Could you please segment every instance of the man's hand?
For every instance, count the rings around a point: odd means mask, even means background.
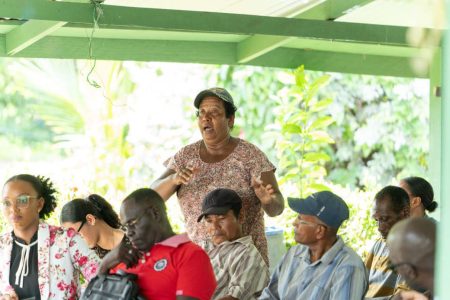
[[[138,250],[134,248],[130,245],[122,242],[114,248],[104,257],[100,266],[99,273],[102,274],[107,274],[111,268],[116,267],[119,263],[123,263],[129,268],[137,264],[139,259],[142,254]]]
[[[415,291],[403,291],[391,298],[393,300],[428,300],[429,298],[423,294],[420,293]]]

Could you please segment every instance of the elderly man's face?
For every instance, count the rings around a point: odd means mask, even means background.
[[[424,292],[426,289],[422,287],[420,283],[422,279],[421,278],[423,275],[419,268],[409,261],[407,257],[405,257],[404,252],[396,242],[390,243],[388,242],[390,266],[397,274],[401,275],[406,282],[408,286],[412,288],[417,291]]]
[[[150,205],[143,205],[132,200],[124,202],[121,207],[120,214],[121,219],[126,230],[126,234],[134,247],[140,251],[146,252],[156,243],[160,241],[161,232],[160,219],[157,215],[162,213],[158,212],[156,208]]]
[[[376,200],[372,215],[372,218],[376,221],[378,226],[378,230],[383,238],[386,239],[388,234],[390,230],[393,226],[395,224],[399,221],[406,217],[403,211],[397,213],[393,208],[391,203],[391,199],[388,197],[384,197],[386,198]]]
[[[237,239],[241,237],[241,225],[232,210],[229,210],[226,214],[222,215],[207,215],[205,218],[205,222],[207,230],[209,234],[214,245],[218,245],[226,241],[232,241]]]
[[[294,238],[296,242],[305,245],[309,245],[317,242],[320,227],[328,228],[327,226],[320,221],[317,217],[303,214],[298,214],[297,218],[293,221],[294,231]]]

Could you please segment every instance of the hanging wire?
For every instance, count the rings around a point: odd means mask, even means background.
[[[89,37],[89,59],[92,64],[90,70],[87,75],[86,79],[88,83],[92,86],[96,88],[100,88],[101,86],[93,79],[91,79],[91,76],[96,66],[96,59],[93,54],[93,38],[95,30],[99,27],[98,23],[99,19],[103,16],[103,9],[101,6],[101,2],[102,4],[103,0],[90,0],[91,4],[95,5],[94,6],[93,13],[93,27],[91,33]]]

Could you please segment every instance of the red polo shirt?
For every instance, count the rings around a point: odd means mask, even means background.
[[[216,282],[214,273],[208,255],[198,246],[191,242],[186,234],[182,234],[173,236],[161,242],[154,245],[139,261],[138,265],[129,269],[122,263],[114,268],[113,272],[122,269],[127,272],[137,274],[138,278],[137,282],[140,289],[140,294],[148,299],[156,300],[175,299],[177,295],[207,300],[211,299],[216,287]]]

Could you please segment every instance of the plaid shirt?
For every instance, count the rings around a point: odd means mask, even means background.
[[[254,245],[251,236],[245,236],[233,241],[227,241],[215,246],[209,241],[204,241],[202,245],[210,257],[218,285],[212,299],[218,299],[228,295],[242,300],[253,299],[257,299],[268,282],[269,278],[268,268],[259,252]]]
[[[268,287],[264,289],[263,293],[259,299],[333,300],[362,300],[367,289],[367,273],[361,258],[350,248],[346,246],[339,236],[338,239],[332,247],[318,260],[311,264],[310,258],[309,247],[302,245],[293,246],[285,255],[272,274]]]
[[[388,257],[389,255],[389,251],[384,240],[380,237],[375,243],[366,257],[365,264],[369,272],[369,288],[366,296],[367,298],[388,299],[393,295],[409,289],[402,277],[388,268],[389,261]]]

